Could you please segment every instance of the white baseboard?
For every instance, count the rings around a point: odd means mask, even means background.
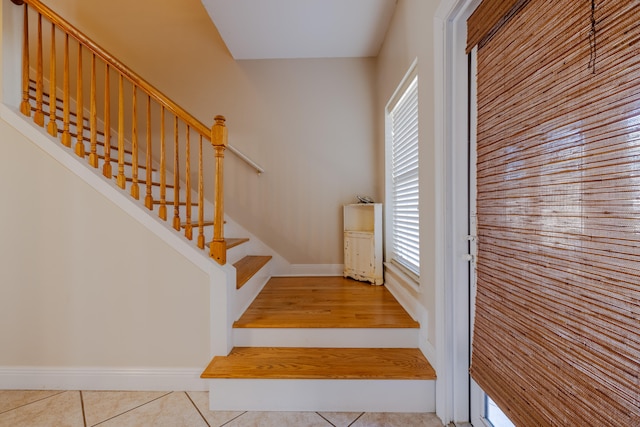
[[[285,274],[277,274],[283,276],[343,276],[344,266],[343,264],[291,264],[289,267],[289,271]]]
[[[104,391],[108,390],[131,391],[205,391],[209,388],[206,380],[200,379],[201,370],[190,368],[117,368],[71,367],[0,367],[0,389],[7,390],[89,390]]]

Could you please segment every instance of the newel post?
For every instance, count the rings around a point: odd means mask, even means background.
[[[227,129],[225,125],[225,117],[219,115],[215,117],[215,122],[212,128],[211,135],[211,142],[215,151],[215,187],[214,210],[214,237],[210,247],[210,255],[217,262],[222,265],[226,264],[226,246],[223,229],[224,223],[224,195],[223,174],[224,152],[227,146]]]

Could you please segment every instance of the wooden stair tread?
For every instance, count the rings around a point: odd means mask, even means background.
[[[200,378],[273,379],[361,379],[430,380],[436,379],[436,373],[419,349],[413,348],[296,348],[286,347],[282,348],[264,347],[239,347],[233,349],[228,357],[216,356],[202,374]]]
[[[238,290],[258,271],[273,257],[270,256],[247,256],[232,265],[237,269],[237,281],[236,286]]]
[[[237,246],[250,240],[249,238],[225,238],[226,246],[227,250]]]
[[[237,246],[250,240],[249,238],[225,238],[226,246],[227,250]],[[198,227],[197,223],[192,223],[192,228],[196,228]],[[206,245],[208,248],[212,242],[207,242]],[[208,225],[206,223],[206,221],[204,225]]]
[[[420,326],[404,309],[384,286],[375,286],[339,276],[333,277],[272,277],[252,303],[234,324],[234,328],[409,328],[416,329]]]

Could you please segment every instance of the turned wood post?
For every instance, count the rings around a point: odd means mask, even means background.
[[[22,100],[20,108],[22,114],[26,116],[31,116],[31,106],[29,102],[29,30],[28,7],[26,4],[24,7],[23,34],[22,63]],[[21,6],[21,3],[14,2],[16,4]]]
[[[226,264],[226,246],[223,229],[224,223],[224,199],[223,170],[224,152],[227,146],[227,129],[225,125],[225,117],[219,115],[215,117],[215,123],[212,128],[211,135],[211,142],[215,151],[215,187],[214,210],[214,237],[210,247],[210,256],[222,265]]]

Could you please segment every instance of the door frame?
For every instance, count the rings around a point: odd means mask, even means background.
[[[472,391],[471,381],[469,377],[472,297],[470,286],[469,240],[468,239],[470,218],[469,211],[469,104],[469,58],[466,52],[466,21],[481,0],[442,0],[434,17],[434,103],[435,107],[434,138],[439,142],[437,154],[441,161],[436,163],[440,168],[438,175],[441,180],[439,199],[440,203],[439,211],[441,230],[438,236],[441,256],[441,271],[436,290],[437,343],[438,379],[436,387],[436,412],[445,425],[451,422],[460,423],[470,422],[472,415]],[[478,400],[474,394],[473,401]]]

